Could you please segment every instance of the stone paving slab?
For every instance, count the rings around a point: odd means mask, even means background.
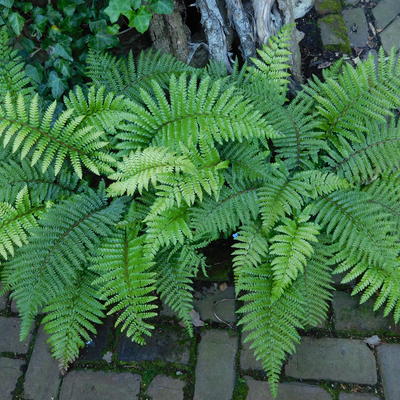
[[[373,311],[373,301],[369,301],[363,304],[359,305],[359,297],[351,295],[347,293],[339,291],[335,291],[332,302],[335,319],[335,328],[339,331],[349,330],[358,331],[369,331],[373,332],[382,331],[390,331],[396,334],[400,334],[400,327],[396,327],[392,319],[382,317],[382,313],[376,312]]]
[[[139,375],[134,375],[130,373],[121,373],[98,371],[79,370],[68,373],[64,379],[61,387],[60,400],[109,400],[113,399],[124,400],[132,400],[137,399],[140,389],[140,383],[141,379]]]
[[[299,383],[283,383],[279,385],[278,395],[275,399],[270,393],[268,383],[264,381],[257,381],[250,377],[246,376],[245,379],[248,386],[249,390],[246,400],[332,400],[331,395],[325,390],[318,386]]]
[[[60,381],[58,363],[51,355],[47,341],[48,336],[41,327],[36,338],[33,351],[25,377],[24,388],[24,395],[31,400],[42,400],[55,398],[58,392]]]
[[[198,355],[195,373],[195,391],[193,400],[231,400],[235,382],[235,360],[237,348],[237,337],[230,336],[227,331],[219,330],[210,330],[203,333],[198,349]]]
[[[373,15],[375,19],[375,24],[377,29],[383,29],[391,22],[392,22],[397,15],[400,14],[400,1],[396,0],[381,0],[373,10]]]
[[[210,320],[216,322],[221,322],[221,320],[228,322],[233,322],[236,320],[235,309],[235,295],[234,288],[231,286],[222,291],[217,288],[212,288],[204,289],[203,292],[196,292],[195,296],[194,307],[200,314],[200,318],[204,321]]]
[[[383,48],[388,53],[390,52],[392,48],[394,48],[399,51],[400,47],[400,17],[397,17],[380,35]],[[400,0],[399,3],[400,5]]]
[[[0,332],[5,332],[8,334],[0,334],[0,352],[10,352],[18,354],[23,354],[27,352],[29,346],[30,336],[23,342],[19,341],[20,325],[20,320],[17,318],[12,318],[0,317]]]
[[[21,368],[25,361],[15,359],[5,358],[0,357],[0,400],[12,400],[12,395],[11,393],[15,390],[18,378],[22,375]]]
[[[400,344],[383,344],[377,348],[378,361],[380,372],[382,376],[383,385],[385,397],[385,400],[400,400]]]
[[[185,333],[179,334],[173,330],[158,328],[153,331],[152,336],[148,338],[145,347],[135,343],[125,336],[121,336],[118,348],[118,357],[121,361],[130,362],[134,361],[138,362],[143,361],[157,361],[174,362],[183,364],[187,364],[189,361],[189,340]]]
[[[354,8],[352,9],[347,9],[343,11],[343,15],[348,31],[351,47],[366,47],[367,45],[369,33],[367,20],[363,8]]]
[[[262,365],[260,361],[255,358],[254,354],[252,349],[250,349],[250,343],[245,343],[244,340],[247,334],[243,334],[242,336],[241,343],[240,364],[241,369],[244,370],[263,370]]]
[[[342,9],[342,5],[340,0],[315,0],[315,8],[316,12],[320,15],[324,15],[331,14],[340,13]]]
[[[339,398],[339,400],[382,400],[374,395],[366,393],[340,393]]]
[[[304,337],[296,352],[290,359],[285,369],[286,375],[295,378],[325,380],[363,384],[377,384],[376,362],[373,354],[366,344],[359,340],[326,338],[318,339]]]
[[[340,14],[330,14],[319,19],[318,24],[321,34],[321,38],[323,45],[327,50],[347,52],[347,54],[351,50],[350,46],[350,42],[347,33],[347,28],[345,24],[343,16]]]
[[[151,398],[153,400],[183,400],[183,390],[185,383],[178,379],[174,379],[170,377],[163,375],[157,375],[152,381],[148,388],[147,393]]]

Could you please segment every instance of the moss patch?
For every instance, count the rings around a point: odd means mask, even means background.
[[[335,14],[340,13],[342,9],[342,5],[340,0],[316,0],[315,4],[315,8],[318,14],[320,15]]]
[[[332,14],[319,19],[318,23],[321,33],[321,38],[325,49],[335,51],[340,51],[346,53],[351,53],[351,48],[346,25],[343,16],[338,14]]]

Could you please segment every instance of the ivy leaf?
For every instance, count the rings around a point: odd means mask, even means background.
[[[152,16],[152,14],[143,7],[142,7],[137,11],[131,11],[128,16],[129,20],[129,26],[134,27],[138,32],[143,33],[149,28],[150,23]]]
[[[8,8],[11,8],[13,6],[14,0],[0,0],[0,5],[2,5]]]
[[[173,13],[174,5],[172,0],[155,0],[155,1],[151,3],[151,7],[154,12],[154,13],[161,14],[169,14]]]
[[[11,26],[11,27],[17,36],[18,36],[21,34],[25,21],[25,20],[19,13],[15,12],[11,13],[8,19]]]
[[[48,85],[51,89],[52,94],[54,98],[58,98],[62,95],[66,88],[66,87],[63,82],[55,71],[51,71],[49,75]]]
[[[59,43],[57,43],[52,47],[51,54],[65,59],[69,61],[73,61],[73,59],[68,53],[66,49]]]
[[[125,14],[129,12],[130,11],[132,6],[131,1],[123,0],[110,0],[108,7],[105,8],[104,11],[109,17],[111,22],[114,23],[116,22],[121,14]]]
[[[32,81],[39,84],[42,80],[42,75],[41,71],[39,71],[37,67],[30,64],[27,64],[25,68],[25,71],[26,75],[32,79]]]

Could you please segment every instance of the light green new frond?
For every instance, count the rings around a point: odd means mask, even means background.
[[[42,171],[46,171],[52,163],[56,175],[59,173],[66,159],[70,161],[73,168],[79,177],[82,177],[82,164],[96,174],[101,172],[110,173],[114,170],[111,168],[115,161],[112,155],[103,149],[108,143],[101,139],[103,134],[90,126],[79,128],[80,123],[84,117],[73,118],[73,110],[66,110],[59,117],[55,119],[56,102],[52,103],[42,115],[38,95],[32,99],[19,95],[15,101],[8,92],[5,98],[5,104],[0,107],[0,134],[4,148],[11,140],[13,152],[19,150],[22,160],[30,153],[31,165],[35,165],[41,159]]]
[[[49,209],[45,215],[41,218],[39,226],[30,231],[31,235],[28,244],[20,248],[15,257],[5,265],[4,275],[8,284],[12,287],[13,291],[12,295],[16,300],[22,319],[21,337],[26,337],[29,331],[32,320],[42,307],[74,280],[78,272],[87,262],[89,254],[100,241],[101,237],[108,235],[112,232],[111,228],[119,219],[124,207],[123,199],[116,200],[109,205],[104,193],[98,193],[90,190],[85,193],[74,195]]]
[[[4,102],[4,97],[8,91],[12,97],[15,98],[20,94],[25,95],[31,95],[33,92],[30,79],[27,76],[24,70],[25,66],[23,61],[16,50],[13,50],[9,43],[9,36],[6,29],[3,27],[0,31],[0,104]]]
[[[151,270],[153,262],[144,255],[144,235],[138,235],[138,228],[128,225],[122,225],[102,241],[90,268],[100,276],[92,284],[98,288],[102,299],[106,301],[105,306],[110,308],[108,314],[118,313],[116,326],[120,325],[123,332],[134,341],[140,344],[145,344],[144,336],[150,336],[153,326],[146,320],[157,315],[154,311],[157,307],[154,303],[156,297],[151,294],[155,289],[155,276]]]
[[[240,270],[241,288],[247,292],[239,298],[244,304],[238,311],[241,315],[239,323],[247,334],[244,342],[250,342],[250,347],[253,351],[255,358],[261,361],[263,368],[267,374],[271,392],[276,396],[282,366],[288,354],[294,354],[296,345],[301,340],[298,330],[304,327],[305,314],[303,294],[295,287],[291,287],[278,299],[273,301],[271,296],[272,288],[272,272],[269,265],[262,263],[256,267],[252,267],[244,272]]]
[[[131,195],[137,190],[141,193],[143,189],[148,190],[150,184],[154,187],[158,182],[182,171],[194,171],[195,167],[186,156],[181,156],[172,151],[167,148],[159,147],[150,147],[131,153],[129,156],[124,158],[123,161],[118,163],[117,172],[109,177],[117,182],[111,184],[109,188],[109,193],[114,196],[126,194]]]
[[[160,248],[172,245],[184,244],[187,239],[192,239],[193,233],[189,225],[189,214],[188,209],[185,205],[181,207],[176,207],[167,209],[161,214],[151,216],[151,219],[147,218],[146,241],[146,247],[149,254],[154,255]]]
[[[200,267],[204,267],[204,256],[199,255],[193,247],[189,245],[184,245],[179,249],[173,250],[169,248],[161,252],[157,255],[155,269],[157,276],[157,291],[162,299],[177,315],[180,320],[184,323],[189,335],[193,336],[193,329],[192,318],[190,314],[193,309],[193,279],[195,278]]]
[[[250,80],[264,80],[275,86],[277,95],[284,96],[286,95],[290,75],[289,71],[291,55],[290,49],[291,43],[291,37],[293,29],[293,25],[285,25],[275,36],[271,36],[268,40],[267,44],[257,51],[260,58],[250,58],[254,66],[249,66],[247,67],[250,78]]]
[[[87,75],[97,87],[104,87],[109,91],[117,94],[126,96],[131,99],[140,101],[140,89],[150,90],[152,80],[158,82],[163,88],[167,85],[172,75],[178,76],[185,72],[191,72],[195,73],[197,70],[178,60],[171,55],[150,50],[141,52],[137,60],[135,60],[131,52],[127,58],[117,58],[105,53],[98,52],[91,50],[87,58]]]
[[[276,165],[271,170],[270,176],[267,178],[267,182],[259,189],[257,193],[259,201],[259,206],[263,223],[263,228],[267,233],[275,225],[278,220],[287,214],[291,214],[295,210],[300,210],[304,203],[304,197],[308,192],[308,184],[298,177],[291,175],[285,167],[281,165]]]
[[[394,54],[386,60],[382,54],[379,60],[378,70],[372,57],[365,62],[361,63],[355,68],[349,64],[345,64],[341,74],[333,78],[329,78],[323,82],[316,78],[304,89],[315,100],[315,117],[320,121],[320,127],[325,133],[326,137],[337,144],[341,144],[341,138],[356,140],[361,137],[361,133],[366,131],[366,121],[386,123],[386,117],[392,115],[392,111],[400,106],[400,99],[398,95],[400,88],[400,67],[394,63]]]
[[[84,347],[86,342],[91,341],[91,336],[96,334],[96,330],[95,325],[99,324],[104,316],[104,307],[99,298],[97,291],[91,285],[95,275],[84,269],[60,291],[55,296],[44,310],[46,314],[42,321],[45,330],[49,335],[48,343],[50,344],[52,355],[59,361],[61,369],[66,370],[71,363],[78,357],[80,349]]]
[[[254,223],[242,226],[238,232],[237,231],[236,241],[232,246],[234,250],[232,254],[233,256],[233,266],[235,273],[236,287],[236,291],[238,294],[241,290],[245,290],[242,285],[241,277],[254,270],[265,258],[268,254],[269,248],[267,239],[262,232],[261,227]]]
[[[258,186],[253,186],[249,184],[242,184],[236,182],[222,188],[218,199],[207,197],[198,205],[191,208],[191,224],[198,234],[205,234],[218,237],[221,232],[230,234],[241,225],[249,224],[251,220],[255,220],[258,214],[257,193]]]
[[[117,127],[124,117],[123,113],[126,109],[126,103],[123,96],[116,96],[110,92],[106,93],[104,86],[100,88],[92,87],[85,94],[81,88],[77,87],[74,91],[70,91],[68,97],[66,96],[64,99],[65,106],[69,109],[74,109],[74,117],[83,117],[80,123],[79,127],[93,126],[98,130],[102,130],[105,132],[104,139],[110,134],[115,134],[117,131]]]
[[[350,182],[359,183],[367,182],[379,175],[388,174],[395,168],[400,167],[400,161],[399,157],[400,151],[400,128],[392,118],[389,125],[367,124],[368,131],[359,141],[351,143],[343,143],[341,147],[336,151],[330,151],[329,156],[324,158],[331,169],[338,175],[347,178]]]
[[[26,186],[17,193],[15,204],[11,204],[6,202],[0,202],[0,256],[6,260],[11,256],[14,256],[15,247],[20,247],[28,242],[28,238],[29,232],[33,227],[37,226],[37,219],[47,206],[44,204],[31,203],[29,192]]]
[[[0,162],[0,201],[14,201],[18,193],[26,186],[29,190],[31,198],[35,201],[40,202],[62,198],[81,191],[85,187],[85,183],[79,182],[78,176],[64,167],[56,177],[50,167],[45,173],[41,171],[40,162],[34,166],[30,166],[29,162],[25,160],[17,161],[11,158],[7,161]]]
[[[140,90],[144,106],[131,102],[129,113],[126,117],[127,123],[120,126],[122,131],[118,136],[120,142],[117,147],[126,155],[132,150],[151,145],[169,147],[174,150],[179,147],[181,143],[189,148],[195,146],[201,139],[211,147],[217,143],[221,144],[230,141],[236,141],[240,142],[256,138],[273,138],[278,136],[273,130],[262,118],[261,114],[249,100],[235,92],[235,86],[223,87],[222,81],[213,81],[208,77],[199,79],[193,75],[189,80],[187,74],[183,74],[178,78],[171,76],[167,93],[158,83],[152,81],[152,92]]]
[[[272,299],[275,300],[282,296],[285,291],[296,279],[298,275],[303,273],[308,261],[314,252],[313,243],[318,241],[317,237],[319,233],[318,225],[309,221],[309,215],[302,215],[292,220],[288,218],[283,219],[283,224],[276,227],[274,231],[279,232],[271,238],[270,254],[274,257],[271,262],[274,283],[272,288],[271,295]]]
[[[392,264],[397,256],[397,252],[395,248],[395,239],[391,234],[393,231],[393,221],[390,220],[390,216],[383,208],[376,204],[370,202],[371,198],[368,193],[356,191],[337,191],[317,200],[308,207],[308,212],[316,215],[316,223],[323,227],[332,240],[338,244],[340,248],[351,252],[354,258],[358,257],[359,260],[364,259],[372,264],[376,263],[383,265],[386,263]]]

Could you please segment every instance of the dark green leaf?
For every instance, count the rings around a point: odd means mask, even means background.
[[[151,21],[152,15],[152,14],[143,7],[141,7],[138,11],[134,12],[135,11],[131,11],[129,14],[129,26],[134,27],[138,32],[143,33],[147,30]]]
[[[110,2],[107,8],[106,7],[104,11],[109,17],[111,22],[114,23],[116,22],[121,14],[124,14],[130,11],[132,6],[131,2],[126,0],[110,0]]]
[[[65,84],[64,83],[59,77],[56,71],[51,71],[49,75],[48,85],[51,89],[52,94],[54,98],[58,98],[62,95],[66,88]]]
[[[51,53],[52,55],[60,57],[70,61],[73,61],[73,59],[70,54],[68,54],[67,50],[59,43],[58,43],[52,47]]]
[[[0,0],[0,5],[2,5],[6,7],[11,8],[13,6],[14,0]]]
[[[150,4],[151,8],[154,13],[161,14],[170,14],[172,13],[174,8],[174,4],[172,0],[156,0]]]
[[[31,78],[33,82],[38,83],[40,83],[42,80],[43,76],[41,72],[42,71],[39,71],[37,67],[30,64],[28,64],[27,66],[26,64],[25,71],[26,75]]]
[[[10,14],[9,19],[8,18],[11,27],[17,36],[18,36],[21,34],[25,21],[25,20],[19,13],[15,12],[14,12]]]

